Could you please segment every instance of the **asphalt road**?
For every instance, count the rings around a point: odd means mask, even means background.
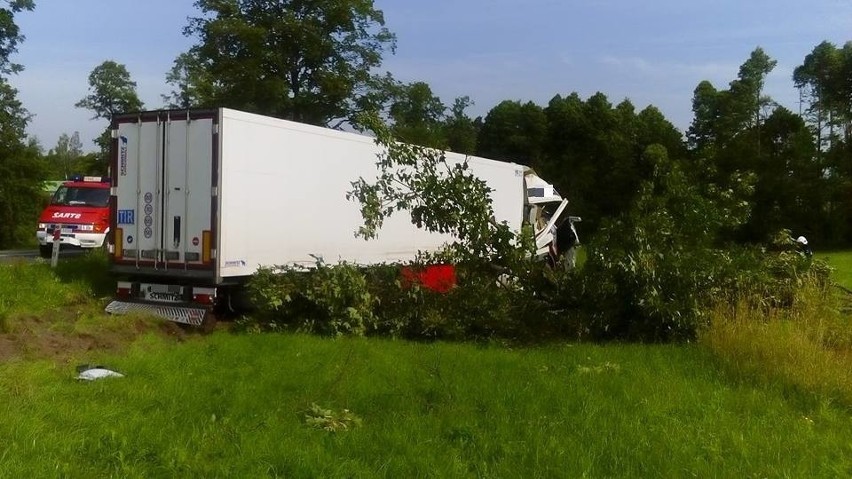
[[[13,258],[17,258],[38,257],[38,250],[0,250],[0,259]]]

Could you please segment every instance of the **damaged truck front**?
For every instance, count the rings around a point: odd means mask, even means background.
[[[435,251],[447,244],[448,236],[417,229],[405,215],[394,215],[386,220],[377,239],[366,241],[353,235],[362,222],[358,205],[345,199],[354,179],[375,177],[378,147],[370,137],[221,108],[205,110],[156,111],[116,116],[112,124],[112,181],[110,193],[110,235],[109,254],[112,270],[124,278],[117,283],[116,298],[105,309],[114,314],[140,310],[178,322],[200,326],[214,306],[226,304],[260,266],[312,266],[319,259],[332,263],[343,260],[355,264],[400,263],[413,260],[419,251]],[[473,172],[491,187],[495,218],[518,230],[525,221],[535,226],[538,251],[542,256],[554,253],[556,224],[564,217],[567,201],[529,168],[515,164],[449,153],[448,161],[467,161]]]

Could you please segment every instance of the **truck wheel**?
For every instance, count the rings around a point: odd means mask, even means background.
[[[40,257],[47,259],[51,258],[52,256],[52,251],[53,247],[52,243],[47,245],[39,245],[39,251]]]

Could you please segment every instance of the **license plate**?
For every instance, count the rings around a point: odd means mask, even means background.
[[[183,287],[171,285],[145,284],[142,284],[140,288],[145,300],[160,302],[184,302]]]

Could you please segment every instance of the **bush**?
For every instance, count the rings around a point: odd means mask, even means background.
[[[643,231],[638,230],[633,241],[625,241],[616,248],[602,248],[593,252],[586,264],[583,277],[587,293],[582,304],[588,311],[588,331],[593,337],[651,341],[694,339],[698,330],[709,323],[711,310],[720,305],[733,305],[744,299],[764,310],[792,308],[804,290],[810,288],[828,290],[830,269],[824,262],[812,259],[798,252],[781,249],[729,245],[726,249],[709,247],[705,248],[651,247],[652,242],[643,239]]]
[[[253,303],[257,306],[260,324],[273,329],[283,327],[335,336],[344,334],[362,336],[375,329],[375,318],[373,311],[376,300],[367,287],[366,277],[356,266],[346,263],[330,266],[320,260],[310,271],[305,268],[289,267],[261,268],[250,281],[248,287]]]
[[[400,271],[403,265],[382,265],[363,268],[347,263],[330,265],[320,262],[313,268],[270,268],[260,270],[248,285],[251,298],[259,313],[249,320],[252,327],[263,329],[287,329],[327,335],[386,336],[411,339],[544,341],[558,339],[619,339],[649,341],[695,339],[697,331],[709,323],[712,311],[720,305],[735,304],[745,298],[762,310],[794,308],[803,290],[829,289],[828,266],[791,251],[743,247],[694,251],[659,251],[634,245],[635,250],[593,252],[582,270],[553,269],[533,260],[515,264],[513,275],[487,264],[467,263],[456,266],[457,285],[444,294],[404,281]],[[405,264],[406,268],[421,269],[425,263]]]
[[[651,179],[642,183],[636,198],[628,211],[615,218],[604,221],[596,239],[592,243],[584,269],[587,295],[584,302],[590,307],[589,331],[594,337],[646,340],[688,339],[694,337],[696,329],[703,319],[707,296],[720,281],[720,277],[729,261],[726,251],[716,246],[715,242],[721,229],[734,223],[744,215],[735,208],[724,208],[696,186],[684,173],[679,163],[669,160],[663,148],[650,146],[643,157],[654,168]]]
[[[787,246],[784,238],[787,232],[780,232],[777,239],[769,248],[743,247],[728,252],[719,283],[712,290],[714,303],[733,305],[745,300],[756,307],[766,311],[771,308],[792,309],[804,290],[828,291],[831,283],[830,278],[831,268],[823,261],[813,259]]]
[[[581,305],[588,311],[587,330],[592,337],[650,341],[694,339],[698,330],[709,322],[709,312],[719,303],[733,304],[744,297],[765,307],[790,308],[805,284],[823,287],[828,284],[828,267],[797,250],[788,231],[781,231],[767,248],[720,243],[720,238],[746,218],[746,204],[735,200],[741,195],[733,191],[719,191],[709,187],[703,190],[683,172],[679,163],[668,160],[664,150],[651,146],[644,157],[655,168],[651,180],[643,183],[635,201],[627,212],[604,222],[598,235],[592,242],[582,277],[585,294]],[[747,188],[748,181],[737,182]]]
[[[535,341],[582,335],[582,324],[577,315],[581,292],[578,272],[551,270],[542,264],[531,260],[521,276],[510,276],[488,264],[463,264],[456,267],[457,285],[444,293],[433,291],[419,284],[404,281],[400,273],[403,266],[416,270],[426,266],[423,262],[401,265],[381,265],[361,268],[349,263],[330,265],[319,262],[311,269],[282,267],[261,269],[250,281],[248,289],[252,301],[258,309],[257,314],[246,320],[251,328],[265,330],[293,330],[333,336],[346,335],[364,336],[377,335],[411,339],[476,340],[505,339],[516,341]]]

